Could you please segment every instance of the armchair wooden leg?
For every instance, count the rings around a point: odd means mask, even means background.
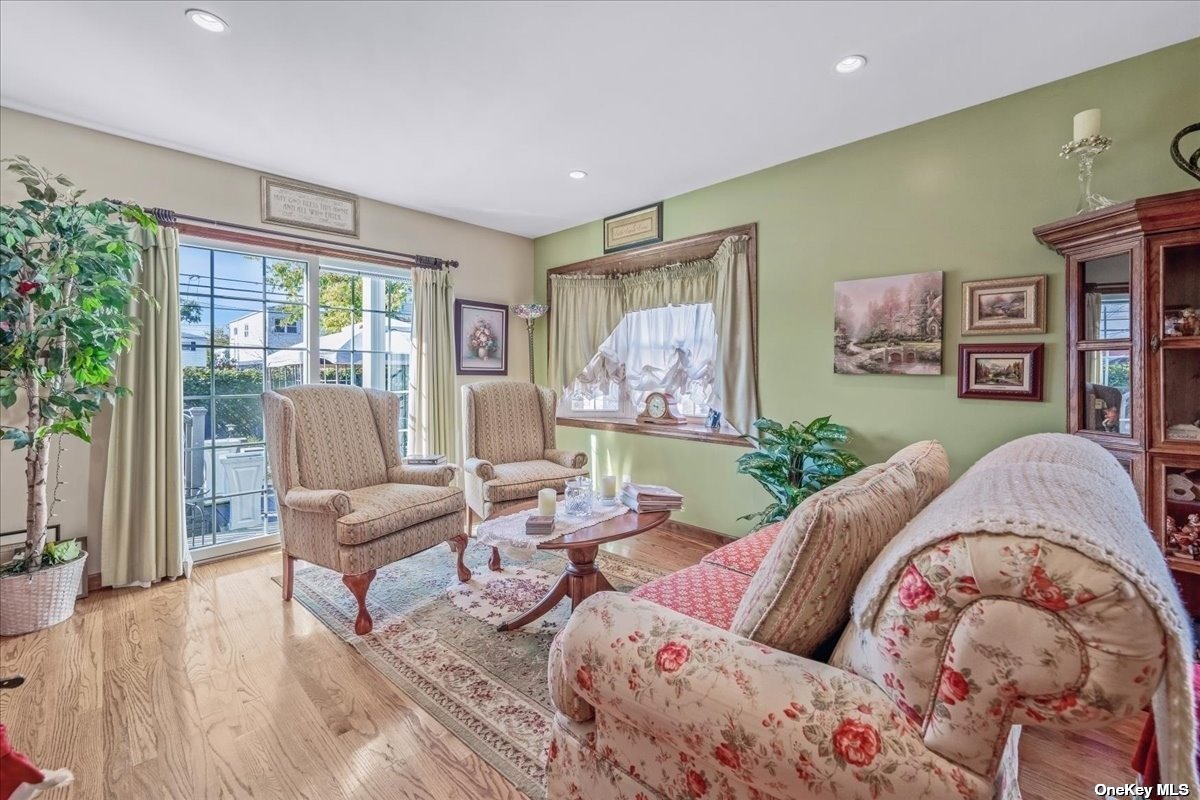
[[[360,636],[370,633],[373,627],[373,621],[367,610],[366,601],[367,592],[370,584],[376,575],[376,570],[372,569],[364,573],[353,575],[343,574],[342,579],[343,583],[350,591],[357,601],[359,610],[355,623],[355,633]]]
[[[490,571],[501,571],[502,567],[500,554],[498,548],[493,547],[488,564]]]
[[[456,552],[456,562],[457,578],[461,583],[465,583],[471,580],[472,576],[471,572],[464,562],[464,558],[469,541],[467,534],[462,534],[448,539],[448,543],[452,551]]]
[[[282,552],[283,566],[282,581],[283,601],[291,601],[293,594],[294,568],[295,557],[291,556],[285,549]]]

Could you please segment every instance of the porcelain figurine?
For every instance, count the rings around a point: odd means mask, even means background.
[[[1182,544],[1180,540],[1180,531],[1172,516],[1167,515],[1166,520],[1165,542],[1167,551],[1178,551],[1182,549]]]
[[[1200,314],[1193,308],[1189,307],[1182,310],[1176,327],[1180,335],[1187,336],[1195,336],[1200,335]]]
[[[1195,538],[1200,537],[1200,513],[1193,513],[1188,515],[1187,522],[1182,528],[1181,532],[1185,535]]]

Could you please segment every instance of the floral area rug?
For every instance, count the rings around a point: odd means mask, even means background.
[[[533,800],[542,800],[546,740],[553,716],[545,675],[550,641],[570,617],[570,602],[564,599],[551,613],[515,632],[499,633],[494,625],[534,605],[561,573],[567,561],[556,553],[538,551],[530,562],[506,562],[502,572],[491,572],[486,564],[491,549],[472,543],[466,560],[474,575],[468,584],[457,583],[453,556],[446,547],[438,547],[380,569],[368,592],[368,606],[374,620],[374,631],[360,638],[352,629],[358,607],[337,572],[297,563],[293,596],[375,667]],[[665,573],[601,551],[597,562],[616,590],[627,591]]]

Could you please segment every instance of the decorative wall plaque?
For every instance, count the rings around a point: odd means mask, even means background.
[[[286,226],[355,237],[359,236],[358,209],[358,198],[353,195],[322,187],[264,174],[261,178],[261,221]]]

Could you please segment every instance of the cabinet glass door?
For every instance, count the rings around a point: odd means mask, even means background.
[[[1080,290],[1076,326],[1082,368],[1078,374],[1082,385],[1077,395],[1081,400],[1078,429],[1121,436],[1132,436],[1134,424],[1132,364],[1131,253],[1123,252],[1080,262]]]
[[[1151,517],[1160,533],[1162,545],[1174,568],[1189,572],[1200,572],[1200,459],[1181,456],[1177,457],[1159,457],[1155,459],[1155,492],[1154,503],[1157,507]]]
[[[1160,440],[1170,442],[1193,442],[1200,449],[1200,243],[1194,242],[1162,247],[1160,254],[1160,268],[1162,299],[1162,329],[1152,341],[1152,348],[1160,349],[1158,366],[1161,380]]]

